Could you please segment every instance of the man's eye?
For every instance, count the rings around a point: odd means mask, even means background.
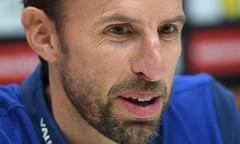
[[[129,34],[132,32],[127,28],[129,27],[123,26],[114,26],[112,27],[107,31],[114,35],[120,35]]]
[[[170,25],[165,25],[161,27],[159,31],[160,34],[167,34],[165,35],[173,33],[177,30],[176,29],[174,26]]]
[[[103,33],[106,37],[107,38],[112,41],[118,42],[122,42],[127,40],[129,39],[134,35],[134,31],[132,27],[130,26],[132,25],[126,24],[113,24],[115,25],[111,25],[107,27],[106,28]]]

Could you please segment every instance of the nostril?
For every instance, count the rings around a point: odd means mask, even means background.
[[[147,77],[143,72],[139,72],[134,74],[141,78],[145,79],[147,81],[151,81],[151,78]]]
[[[161,80],[165,72],[165,67],[163,62],[161,58],[157,59],[159,60],[147,59],[141,59],[141,60],[136,62],[132,64],[132,70],[135,75],[143,77],[145,80],[150,81],[157,81]]]

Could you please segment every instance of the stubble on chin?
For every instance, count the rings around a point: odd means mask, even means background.
[[[103,85],[96,85],[96,81],[87,79],[89,80],[84,79],[86,83],[76,83],[77,78],[68,71],[69,69],[64,69],[61,74],[63,85],[67,95],[81,117],[82,117],[93,127],[102,134],[107,137],[120,144],[147,144],[157,135],[159,135],[158,131],[162,115],[168,102],[167,89],[164,83],[158,82],[149,82],[138,78],[129,80],[118,85],[113,86],[109,92],[106,96],[103,95]],[[123,92],[130,91],[132,90],[141,91],[152,91],[160,93],[163,99],[163,106],[158,118],[154,120],[150,121],[143,121],[139,120],[131,121],[125,121],[121,119],[117,113],[113,111],[115,97]],[[102,97],[107,97],[109,102],[103,103]],[[68,68],[67,65],[62,64],[62,68]]]

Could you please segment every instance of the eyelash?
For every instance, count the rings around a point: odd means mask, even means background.
[[[171,24],[167,24],[162,26],[158,29],[158,33],[162,35],[170,35],[177,32],[177,30],[176,26],[175,26]],[[169,28],[173,29],[169,31],[171,32],[162,32],[165,30],[169,30]]]
[[[129,34],[133,33],[130,27],[131,26],[128,26],[123,24],[120,24],[116,25],[112,25],[107,28],[105,32],[107,35],[109,33],[115,35],[120,35],[118,36],[125,34]]]
[[[137,31],[133,29],[130,25],[126,24],[118,24],[114,25],[110,25],[109,27],[107,27],[104,33],[107,35],[111,36],[112,38],[116,38],[120,41],[124,40],[128,38],[133,34],[137,32]],[[159,37],[165,38],[163,37],[169,38],[173,37],[176,33],[177,35],[178,30],[177,26],[176,26],[173,24],[167,24],[163,25],[158,29]]]

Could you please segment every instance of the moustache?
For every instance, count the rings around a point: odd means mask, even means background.
[[[111,96],[114,96],[119,95],[124,92],[137,91],[153,92],[158,93],[162,96],[160,97],[166,97],[167,95],[167,89],[166,84],[161,81],[157,81],[151,82],[153,81],[146,81],[144,78],[138,77],[126,81],[116,85],[112,86],[108,94]]]

